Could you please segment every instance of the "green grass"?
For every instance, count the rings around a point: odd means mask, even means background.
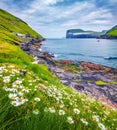
[[[0,129],[9,129],[13,130],[17,129],[22,130],[26,130],[26,129],[30,130],[34,129],[35,130],[61,130],[66,129],[71,130],[69,129],[76,130],[93,130],[94,128],[98,130],[100,129],[98,125],[100,121],[106,128],[115,129],[116,127],[116,120],[117,112],[113,109],[109,109],[105,104],[105,108],[101,106],[103,105],[94,99],[83,94],[78,93],[70,89],[65,87],[61,84],[59,80],[50,73],[45,66],[36,65],[32,65],[32,68],[26,66],[13,64],[9,63],[2,63],[0,66],[0,86],[1,90],[0,99],[1,108],[0,111],[1,115],[0,120]],[[98,123],[92,115],[96,115],[100,119]],[[18,106],[14,106],[16,105],[11,103],[16,100],[16,104],[21,102],[22,104]],[[16,97],[9,97],[10,94],[16,94]],[[63,115],[60,114],[60,110],[64,111]],[[72,119],[72,121],[67,119],[70,116]],[[35,98],[39,98],[39,101],[35,101]],[[77,108],[80,113],[74,110]],[[20,73],[24,71],[26,72],[26,74]],[[84,118],[84,123],[80,120]],[[22,100],[26,100],[23,104],[22,101]],[[39,113],[34,113],[36,111]],[[33,69],[36,68],[37,70]]]
[[[21,42],[21,38],[20,40],[16,35],[16,33],[25,34],[29,34],[33,37],[42,37],[41,35],[36,32],[30,27],[25,22],[9,13],[1,9],[0,10],[0,40],[2,41],[6,41],[8,42],[17,44]]]
[[[8,26],[11,23],[6,23],[0,38],[0,130],[101,130],[101,126],[109,130],[116,130],[117,126],[117,113],[116,109],[112,106],[108,106],[108,105],[97,101],[93,98],[85,95],[85,94],[77,92],[65,86],[59,81],[57,77],[53,76],[52,74],[45,65],[41,65],[33,64],[33,58],[22,51],[19,47],[14,44],[20,44],[20,39],[15,36],[9,32]],[[1,17],[5,17],[6,21],[12,21],[13,15],[9,16],[9,14],[5,12],[0,10],[3,16]],[[71,66],[67,65],[75,71],[77,67],[73,65]],[[16,19],[24,25],[25,23],[18,19],[14,17],[15,21]],[[18,24],[14,31],[16,32],[20,25]],[[25,33],[25,30],[19,33]]]
[[[106,34],[112,36],[117,36],[117,24],[116,26],[109,30]]]

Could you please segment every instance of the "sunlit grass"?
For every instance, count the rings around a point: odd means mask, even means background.
[[[26,67],[22,67],[18,65],[12,64],[0,64],[0,81],[1,94],[0,101],[1,107],[0,111],[2,114],[0,122],[0,128],[3,129],[9,128],[12,129],[26,129],[30,130],[32,129],[39,130],[37,129],[49,130],[49,129],[53,130],[60,129],[60,130],[67,129],[78,130],[78,129],[82,130],[89,129],[102,129],[99,127],[103,127],[103,129],[110,129],[108,128],[116,129],[116,124],[117,120],[116,119],[117,113],[115,109],[111,109],[107,107],[102,107],[102,104],[98,102],[94,99],[87,96],[83,94],[81,94],[63,86],[58,80],[57,78],[52,76],[51,73],[45,68],[42,72],[40,69],[40,74],[30,70]],[[45,66],[39,66],[35,66],[41,69]],[[42,77],[44,73],[45,77]]]

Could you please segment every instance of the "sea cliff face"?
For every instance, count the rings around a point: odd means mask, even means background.
[[[107,39],[117,39],[117,25],[115,26],[109,30],[107,31],[98,32],[92,31],[85,31],[81,29],[70,29],[66,31],[66,38],[92,38]]]
[[[66,34],[66,38],[96,38],[100,37],[100,35],[104,34],[104,32],[100,32],[90,31],[85,31],[81,29],[69,29],[71,30],[67,30]]]

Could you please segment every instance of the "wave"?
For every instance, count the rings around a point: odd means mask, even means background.
[[[84,54],[80,53],[67,53],[67,55],[71,55],[80,56],[86,56]]]
[[[102,56],[91,56],[89,57],[100,58],[105,58]]]
[[[54,54],[54,56],[56,59],[59,55],[60,54]]]
[[[104,57],[105,60],[117,60],[117,57]]]
[[[106,57],[102,56],[88,55],[88,56],[81,53],[55,53],[54,56],[56,58],[66,58],[70,56],[79,56],[86,57],[84,56],[88,57],[97,58],[107,60],[117,60],[117,57],[111,57],[113,56]]]
[[[107,57],[101,56],[90,56],[88,57],[99,58],[107,60],[117,60],[117,57],[113,57],[111,56]]]

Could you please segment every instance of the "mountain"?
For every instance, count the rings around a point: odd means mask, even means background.
[[[107,31],[106,35],[113,36],[117,36],[117,25],[115,26],[108,31]]]
[[[89,31],[85,31],[81,29],[69,29],[71,30],[67,30],[66,34],[66,38],[96,38],[105,33],[104,31],[102,32]]]
[[[27,23],[20,19],[16,17],[4,10],[0,9],[0,40],[4,41],[8,41],[17,44],[22,40],[20,39],[15,35],[25,36],[23,35],[30,35],[34,37],[42,37],[41,35],[36,32],[30,27],[29,27]]]

